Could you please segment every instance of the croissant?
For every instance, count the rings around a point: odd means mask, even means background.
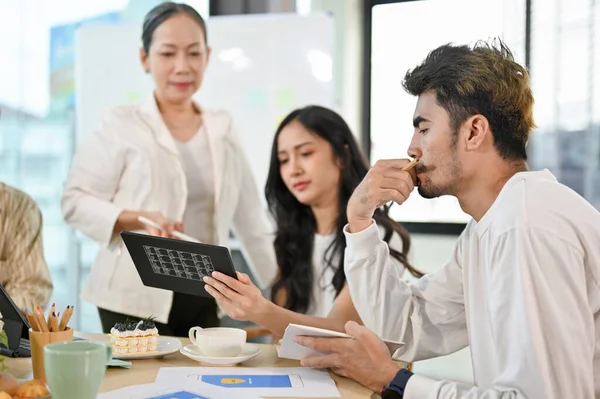
[[[40,398],[46,396],[50,394],[44,383],[38,380],[33,380],[27,381],[21,384],[17,390],[16,395],[13,399],[35,399]]]

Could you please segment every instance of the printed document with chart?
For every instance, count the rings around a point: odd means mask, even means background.
[[[333,380],[327,371],[309,368],[255,368],[233,367],[214,368],[202,367],[161,367],[156,378],[157,383],[170,383],[174,384],[183,383],[194,383],[226,390],[232,394],[238,394],[271,397],[340,397],[340,394]]]

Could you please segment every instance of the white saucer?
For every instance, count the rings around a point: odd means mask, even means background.
[[[147,359],[150,358],[161,358],[167,355],[175,353],[182,348],[182,343],[179,339],[171,337],[158,337],[157,350],[152,352],[140,353],[135,353],[119,354],[113,353],[112,357],[114,358],[126,360]]]
[[[246,343],[241,353],[235,357],[208,357],[200,355],[196,346],[192,344],[185,346],[179,351],[185,356],[191,359],[205,364],[227,366],[232,366],[256,357],[262,350],[256,345]]]

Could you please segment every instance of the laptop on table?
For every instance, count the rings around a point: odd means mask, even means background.
[[[17,307],[12,299],[0,283],[0,310],[4,324],[4,330],[8,338],[8,347],[0,346],[0,354],[9,357],[31,357],[29,337],[29,332],[30,326],[26,318]]]

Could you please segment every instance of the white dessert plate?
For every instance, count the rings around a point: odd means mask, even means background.
[[[260,354],[261,350],[257,345],[246,343],[241,353],[235,357],[209,357],[201,355],[195,345],[192,344],[184,346],[180,351],[183,355],[193,360],[209,365],[232,366],[251,359]]]
[[[150,358],[161,358],[168,355],[175,353],[182,348],[182,343],[179,339],[171,337],[159,337],[157,344],[157,350],[152,352],[141,353],[137,353],[117,354],[113,353],[112,357],[114,358],[126,360],[149,359]]]

